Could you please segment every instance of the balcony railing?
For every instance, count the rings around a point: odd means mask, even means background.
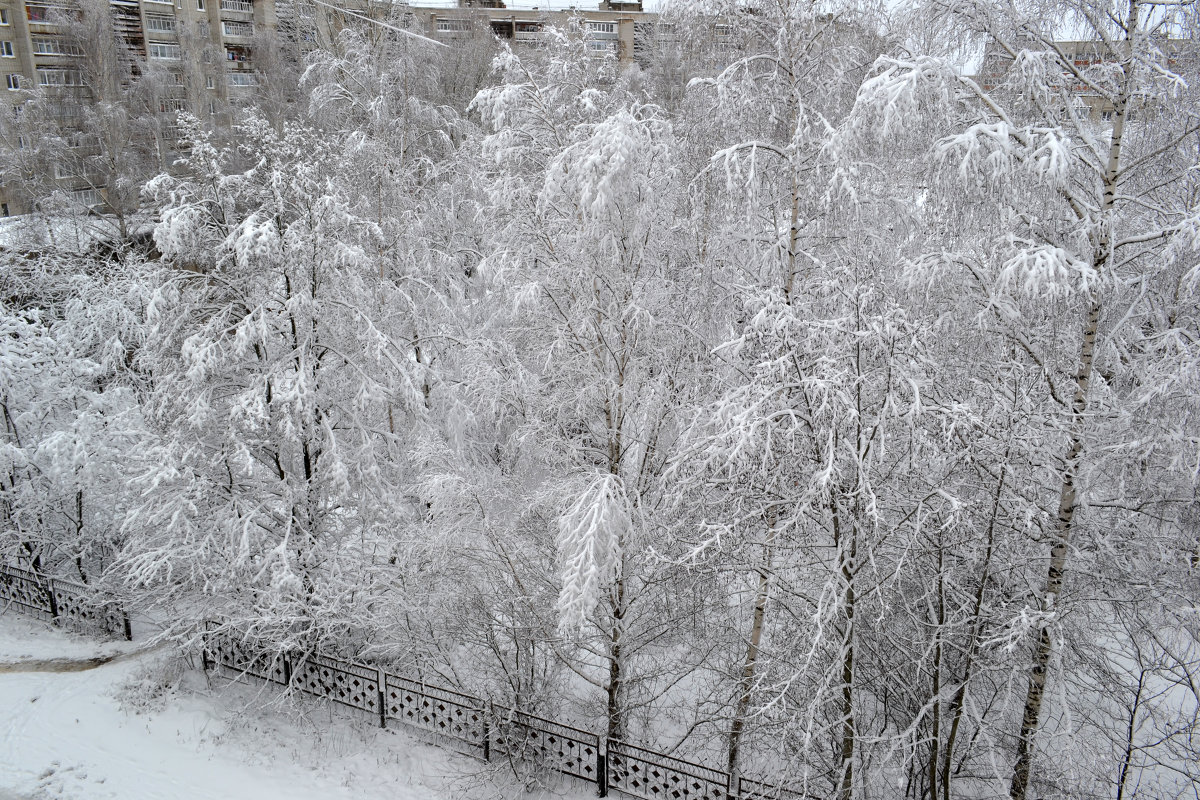
[[[219,6],[221,11],[227,11],[249,13],[253,13],[253,3],[249,0],[220,0]]]

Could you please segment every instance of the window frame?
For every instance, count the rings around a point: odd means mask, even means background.
[[[57,56],[79,56],[83,55],[82,51],[75,45],[58,36],[48,35],[37,35],[31,37],[32,55]]]
[[[230,36],[248,38],[254,36],[254,28],[253,23],[239,20],[223,20],[221,22],[221,32],[223,37],[228,37]]]
[[[173,15],[147,13],[145,16],[145,30],[149,33],[164,33],[175,34],[177,31],[176,19]],[[159,25],[168,27],[153,27],[152,23]]]
[[[182,60],[182,52],[181,47],[178,43],[156,42],[150,42],[146,45],[148,58],[153,60],[172,61],[178,61]],[[155,48],[160,48],[159,52],[173,52],[174,56],[168,55],[155,55]]]

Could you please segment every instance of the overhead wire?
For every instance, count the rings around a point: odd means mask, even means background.
[[[366,15],[320,0],[310,0],[316,4],[367,21],[404,35],[441,47],[448,48],[447,44],[433,39],[370,17]]]

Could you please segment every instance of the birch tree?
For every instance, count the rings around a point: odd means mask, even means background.
[[[701,344],[679,327],[709,290],[694,263],[681,253],[674,215],[680,213],[672,131],[660,108],[645,104],[611,71],[612,63],[590,57],[578,32],[558,32],[544,64],[533,69],[508,52],[500,58],[504,83],[479,95],[475,102],[490,130],[482,155],[490,160],[491,213],[508,226],[487,266],[502,270],[520,315],[532,323],[520,350],[522,381],[536,388],[510,433],[514,442],[539,440],[537,478],[520,490],[532,494],[556,528],[559,653],[566,667],[603,694],[602,716],[609,739],[635,736],[634,711],[648,709],[688,667],[666,654],[685,646],[675,629],[681,605],[666,598],[675,568],[650,556],[662,543],[665,471],[702,358]]]
[[[381,289],[370,253],[379,228],[351,213],[329,167],[333,149],[312,130],[287,125],[281,133],[253,117],[240,129],[248,171],[226,171],[234,154],[215,149],[193,122],[190,132],[190,180],[161,177],[148,188],[163,208],[155,239],[176,272],[158,291],[150,307],[151,337],[143,362],[157,380],[147,413],[163,441],[138,484],[144,499],[126,521],[131,537],[124,562],[130,580],[166,608],[199,607],[246,625],[270,647],[356,646],[343,635],[349,622],[364,630],[372,596],[372,564],[397,522],[409,513],[400,489],[405,463],[402,430],[387,415],[423,408],[422,396],[404,352],[377,315]]]
[[[1047,689],[1055,668],[1055,643],[1067,636],[1069,611],[1097,624],[1092,635],[1103,635],[1103,603],[1073,601],[1070,575],[1093,572],[1096,556],[1121,539],[1141,541],[1148,521],[1175,518],[1196,477],[1179,460],[1189,412],[1192,355],[1172,350],[1193,324],[1181,281],[1195,259],[1177,244],[1193,219],[1187,141],[1196,134],[1189,99],[1170,53],[1178,46],[1160,37],[1176,29],[1174,13],[1135,2],[1113,5],[1061,4],[1033,19],[1007,7],[968,3],[944,6],[950,18],[988,37],[984,73],[977,81],[963,77],[936,60],[885,63],[868,93],[894,112],[912,114],[928,86],[950,87],[964,101],[964,131],[941,139],[936,152],[982,215],[970,234],[988,243],[930,256],[926,264],[940,280],[959,274],[978,302],[980,321],[1012,344],[1012,366],[1037,376],[1030,426],[1016,431],[1032,467],[1023,515],[1034,523],[1031,533],[1044,548],[1043,577],[1012,629],[1012,643],[1029,642],[1008,790],[1013,800],[1023,800],[1039,773],[1055,772],[1049,755],[1038,756],[1038,736],[1049,713]],[[1129,559],[1118,583],[1158,582]],[[1168,537],[1145,545],[1178,553],[1181,543]],[[1086,31],[1083,46],[1063,42],[1066,31]],[[1097,98],[1095,118],[1077,96],[1081,90]],[[1157,415],[1177,421],[1163,427],[1149,422]],[[1177,570],[1186,559],[1164,556]],[[1152,472],[1157,476],[1154,489],[1142,482]]]

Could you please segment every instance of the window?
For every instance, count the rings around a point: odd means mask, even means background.
[[[56,25],[61,18],[71,16],[69,11],[64,7],[55,5],[35,3],[26,3],[26,17],[31,23],[45,25]]]
[[[71,69],[38,68],[37,72],[38,84],[42,86],[52,86],[75,87],[84,85],[79,71]]]
[[[246,73],[231,73],[227,75],[228,85],[232,87],[245,87],[257,85],[256,77],[252,74]]]
[[[145,18],[145,29],[150,32],[167,33],[174,33],[176,29],[174,18],[168,16],[147,14]]]
[[[173,0],[147,0],[147,2],[160,4],[169,6],[173,5]]]
[[[0,56],[10,58],[15,58],[12,41],[4,41],[0,41]]]
[[[181,56],[181,52],[180,45],[176,44],[150,43],[147,46],[148,54],[151,59],[170,60],[180,60]]]
[[[0,26],[6,26],[10,25],[8,9],[0,8]]]
[[[9,90],[19,90],[21,87],[21,76],[18,74],[8,74],[6,77],[6,88]]]
[[[206,88],[210,90],[215,90],[215,79],[211,76],[206,76]]]
[[[240,36],[247,37],[253,35],[253,26],[251,23],[234,21],[222,21],[222,27],[224,35],[229,36]]]
[[[75,44],[56,37],[32,37],[33,54],[38,55],[62,55],[77,56],[82,54],[80,48]]]
[[[71,193],[74,200],[79,203],[86,206],[95,206],[104,204],[104,199],[98,189],[82,189],[76,190]]]
[[[196,9],[199,11],[206,11],[206,5],[205,0],[196,0]]]
[[[8,203],[0,203],[0,216],[9,217],[10,215]]]
[[[216,105],[215,101],[209,101],[209,114],[211,115],[216,114]]]
[[[84,149],[88,149],[99,148],[100,142],[98,135],[82,132],[77,132],[66,137],[68,145],[73,148]]]
[[[587,22],[586,25],[588,33],[593,34],[616,34],[616,23],[606,22]]]
[[[177,98],[167,98],[160,101],[160,113],[179,113],[187,110],[187,103],[185,99]]]
[[[542,23],[536,22],[515,22],[513,38],[525,46],[532,47],[541,47],[545,44]]]
[[[464,32],[469,30],[469,21],[459,18],[438,18],[436,21],[436,30],[439,32]]]

